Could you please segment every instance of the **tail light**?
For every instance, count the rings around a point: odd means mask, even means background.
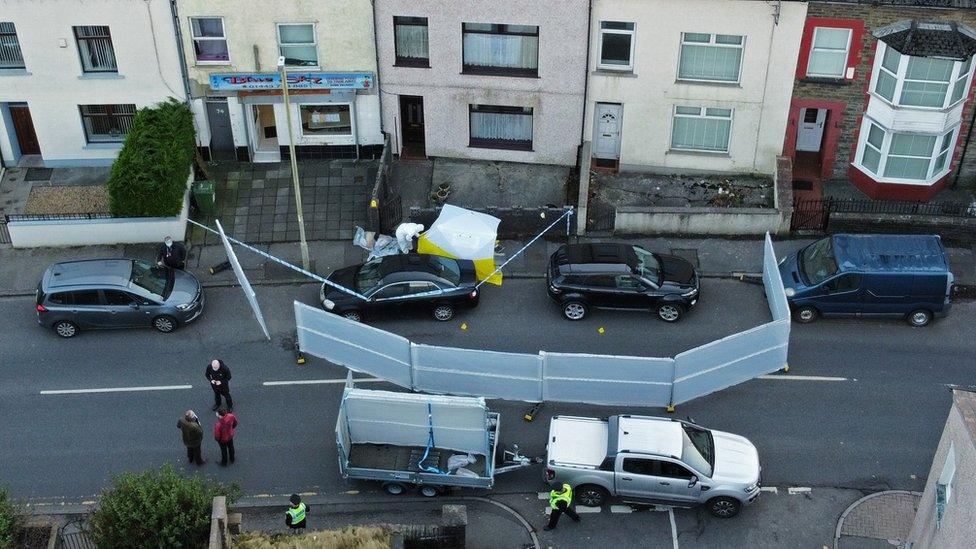
[[[470,299],[474,299],[477,298],[478,294],[477,290],[473,290],[468,294]]]
[[[555,472],[553,469],[547,468],[546,471],[546,477],[549,481],[553,480],[555,476]]]
[[[36,307],[36,311],[40,313],[47,312],[47,310],[43,305],[39,304],[37,304]]]

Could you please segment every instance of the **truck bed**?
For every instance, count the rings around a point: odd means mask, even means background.
[[[378,470],[420,472],[418,463],[423,456],[426,448],[422,446],[401,446],[378,444],[355,443],[350,447],[348,462],[349,468],[373,469]],[[456,451],[434,447],[424,465],[431,466],[446,471],[449,456],[460,453]],[[484,456],[475,454],[476,462],[465,467],[481,477],[486,477],[486,461]]]
[[[608,423],[599,419],[568,416],[556,416],[551,420],[547,453],[548,461],[561,464],[591,466],[596,467],[602,463],[607,454],[608,436]]]

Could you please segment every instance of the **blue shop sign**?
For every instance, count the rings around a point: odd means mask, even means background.
[[[372,72],[350,73],[312,72],[287,72],[288,89],[371,89],[374,84],[373,80],[374,76]],[[218,73],[210,75],[210,85],[213,90],[250,90],[281,89],[280,73],[273,73]]]

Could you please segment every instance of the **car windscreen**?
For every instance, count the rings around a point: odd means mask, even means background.
[[[712,436],[708,430],[696,428],[686,424],[682,424],[683,430],[683,440],[681,460],[706,476],[711,477],[714,464],[714,444]]]
[[[173,274],[169,268],[156,265],[150,262],[142,260],[134,260],[132,263],[132,271],[130,277],[130,282],[135,285],[165,300],[169,295],[172,289]]]
[[[355,280],[356,288],[360,293],[364,293],[373,288],[379,285],[383,277],[381,269],[382,258],[374,258],[361,266],[356,276]]]
[[[638,246],[632,246],[638,260],[637,264],[635,268],[635,272],[639,277],[647,280],[659,287],[661,283],[661,267],[660,263],[654,254]]]
[[[798,257],[798,261],[800,273],[805,277],[810,286],[819,284],[828,278],[837,273],[838,267],[833,255],[832,238],[826,238],[814,243],[810,245],[801,252]]]
[[[440,256],[430,255],[430,265],[433,270],[435,275],[449,282],[455,286],[459,286],[461,279],[461,274],[459,265],[456,260]]]

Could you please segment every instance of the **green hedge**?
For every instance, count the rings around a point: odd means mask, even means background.
[[[192,114],[188,106],[171,97],[166,101],[152,107],[139,109],[135,115],[132,125],[117,159],[112,166],[108,187],[111,214],[120,217],[165,217],[177,215],[181,210],[187,182],[195,155],[195,137]]]
[[[15,504],[10,499],[6,488],[0,488],[0,547],[6,547],[11,546],[17,541],[22,523]]]

